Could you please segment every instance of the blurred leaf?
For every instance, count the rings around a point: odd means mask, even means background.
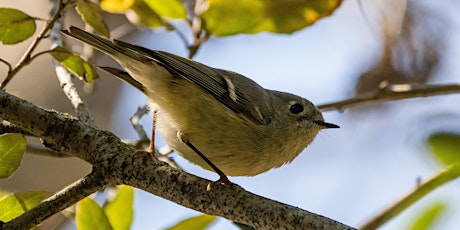
[[[254,33],[261,32],[254,29],[265,19],[262,13],[264,8],[264,2],[257,0],[253,1],[239,0],[232,0],[234,1],[224,0],[222,1],[208,0],[209,9],[202,14],[202,18],[204,22],[204,26],[207,31],[214,35],[223,36],[228,35],[232,35],[240,33]]]
[[[25,40],[33,35],[36,29],[35,19],[28,15],[23,12],[16,9],[8,8],[0,8],[0,41],[4,44],[15,44]]]
[[[113,13],[124,13],[133,5],[136,0],[102,0],[100,4],[101,8],[106,11]]]
[[[29,210],[37,205],[50,194],[45,191],[32,191],[30,192],[21,192],[10,194],[5,196],[0,199],[0,221],[6,222],[11,220],[20,215],[26,211]]]
[[[162,0],[144,0],[148,6],[160,16],[165,17],[177,19],[185,19],[187,15],[186,10],[182,1],[180,0],[170,0],[166,1]]]
[[[88,197],[82,200],[77,204],[75,222],[76,220],[77,230],[90,230],[94,229],[103,230],[112,230],[112,228],[107,217],[103,211],[95,201]]]
[[[150,27],[160,27],[165,25],[163,17],[178,19],[185,19],[187,15],[186,10],[181,0],[170,0],[166,1],[160,0],[102,0],[101,5],[102,9],[114,13],[125,13],[129,21],[134,24],[138,25],[142,25]]]
[[[405,6],[403,11],[396,13],[396,11],[387,11],[381,15],[387,19],[380,21],[379,30],[382,37],[382,41],[380,58],[374,66],[360,76],[356,83],[355,90],[356,95],[370,95],[378,92],[384,87],[399,84],[411,84],[424,85],[437,75],[436,73],[442,63],[443,58],[446,52],[446,47],[448,34],[451,29],[447,18],[427,5],[421,4],[417,1],[408,1],[402,4],[402,1],[395,1],[388,5],[396,9],[404,4]],[[358,109],[372,109],[377,107],[386,108],[382,103],[370,103],[365,107],[361,107]],[[398,15],[403,16],[401,19]]]
[[[1,199],[6,196],[10,194],[10,193],[3,191],[0,190],[0,199]]]
[[[72,53],[68,51],[62,47],[55,47],[50,53],[57,61],[82,80],[86,82],[91,82],[99,77],[97,73],[90,64],[77,55]]]
[[[81,15],[83,20],[88,24],[97,32],[102,35],[106,37],[110,37],[110,33],[104,21],[102,13],[100,6],[90,1],[86,0],[77,0],[76,7],[77,12]]]
[[[246,33],[250,34],[265,31],[277,33],[291,33],[304,28],[312,24],[319,19],[329,15],[341,4],[342,0],[312,0],[308,1],[302,0],[274,0],[270,1],[258,0],[249,1],[243,0],[208,0],[208,9],[201,15],[204,22],[205,28],[209,33],[219,36],[226,36],[241,33]]]
[[[432,150],[432,152],[435,158],[445,165],[450,165],[460,163],[460,136],[455,134],[442,133],[432,135],[428,139],[428,143]]]
[[[139,25],[144,25],[150,27],[160,27],[164,25],[163,20],[159,15],[155,12],[142,0],[135,0],[135,2],[132,6],[130,10],[126,12],[126,15],[129,20],[134,24]]]
[[[106,204],[103,209],[108,218],[109,221],[114,230],[129,230],[133,219],[133,213],[134,213],[133,209],[134,191],[133,187],[123,185],[118,188],[118,191],[114,199]]]
[[[408,229],[415,230],[422,230],[433,229],[433,225],[446,211],[446,205],[443,203],[435,203],[429,207],[422,211],[422,212],[418,217],[411,225],[412,226]]]
[[[205,228],[215,220],[218,217],[205,214],[204,214],[197,216],[186,219],[181,221],[175,225],[171,227],[167,228],[167,230],[201,230]]]
[[[19,166],[22,160],[26,147],[26,140],[22,134],[12,133],[10,134],[6,134],[0,135],[0,178],[5,178],[10,176]]]

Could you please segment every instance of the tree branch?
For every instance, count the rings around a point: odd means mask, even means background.
[[[369,103],[367,102],[384,101],[397,100],[420,97],[425,97],[439,95],[451,94],[460,92],[460,84],[440,85],[421,85],[399,84],[394,85],[389,85],[382,88],[382,89],[371,95],[364,96],[360,96],[336,102],[321,105],[317,106],[320,110],[326,111],[331,110],[342,110],[347,107],[358,104]]]
[[[84,102],[75,86],[71,73],[69,71],[59,64],[59,62],[53,59],[54,64],[57,77],[60,83],[61,88],[73,106],[77,117],[84,123],[92,126],[97,127],[96,123],[91,116],[88,108]],[[50,32],[50,36],[52,43],[52,47],[59,46],[64,47],[60,31],[62,30],[63,21],[62,17],[55,21],[52,28]],[[52,8],[50,14],[54,15],[59,12],[59,8],[60,0],[52,0]]]
[[[0,125],[0,134],[9,133],[20,133],[24,135],[32,135],[29,132],[19,128],[11,124],[10,122],[3,120],[0,119],[1,120]]]
[[[11,122],[20,128],[42,138],[47,147],[79,157],[93,165],[93,169],[101,176],[99,181],[105,181],[104,185],[126,184],[131,185],[189,208],[212,215],[219,216],[263,229],[277,229],[281,228],[296,229],[354,229],[340,223],[322,216],[314,214],[304,210],[252,194],[237,186],[214,186],[212,191],[207,192],[206,187],[210,181],[189,174],[169,166],[146,154],[135,154],[136,150],[121,142],[119,138],[111,133],[86,125],[80,121],[68,115],[53,111],[46,110],[0,90],[0,117]],[[43,220],[39,218],[32,222],[38,223]]]
[[[88,108],[84,102],[74,84],[71,74],[68,70],[63,67],[56,61],[54,61],[56,74],[60,83],[60,85],[64,93],[67,97],[73,106],[76,115],[82,122],[91,126],[97,127],[96,123],[91,116]]]
[[[71,155],[59,152],[46,148],[43,145],[28,143],[27,142],[26,151],[29,154],[33,154],[38,155],[51,157],[58,158],[68,158],[73,156]]]
[[[359,229],[362,230],[369,230],[376,229],[391,219],[396,216],[430,192],[444,184],[457,178],[460,177],[460,164],[456,164],[458,165],[453,165],[443,170],[420,184],[407,194],[375,216],[362,225]]]
[[[2,229],[30,229],[39,224],[46,219],[59,212],[71,206],[80,200],[104,188],[104,178],[100,174],[93,170],[91,173],[73,184],[70,185],[58,193],[47,199],[38,205],[12,220],[2,225]]]
[[[9,74],[12,70],[12,65],[7,61],[1,58],[0,57],[0,62],[4,64],[8,67],[8,69],[7,73]]]

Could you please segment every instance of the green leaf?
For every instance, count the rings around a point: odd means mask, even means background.
[[[5,196],[0,199],[0,221],[6,222],[11,220],[20,215],[26,211],[29,210],[37,205],[50,194],[45,191],[32,191],[30,192],[21,192],[10,194]]]
[[[0,178],[6,178],[10,176],[19,166],[22,160],[26,147],[26,140],[22,134],[11,133],[13,134],[6,134],[0,135]]]
[[[205,228],[213,222],[213,221],[218,217],[205,214],[204,214],[197,216],[186,219],[181,221],[175,225],[171,227],[167,228],[167,230],[201,230]]]
[[[182,1],[180,0],[170,0],[166,1],[162,0],[144,0],[148,6],[160,16],[165,17],[177,19],[185,19],[187,15],[185,7]]]
[[[132,222],[134,213],[133,208],[134,193],[134,189],[129,186],[123,185],[118,188],[118,191],[114,199],[106,204],[103,209],[108,218],[110,223],[114,230],[129,230]]]
[[[86,82],[91,82],[99,77],[97,73],[90,64],[77,55],[72,53],[68,51],[62,47],[55,47],[50,53],[61,65],[65,67],[74,74],[82,80]]]
[[[433,226],[438,219],[444,214],[446,213],[446,205],[443,203],[435,203],[421,212],[421,213],[418,217],[411,225],[408,229],[415,230],[422,230],[433,229]]]
[[[103,19],[102,11],[99,5],[87,0],[78,0],[76,4],[76,8],[77,12],[81,15],[83,20],[88,24],[97,32],[102,35],[106,37],[110,37],[110,33]]]
[[[204,23],[206,31],[217,36],[225,36],[243,33],[251,34],[265,31],[277,33],[291,33],[304,28],[312,24],[319,19],[329,15],[341,4],[342,0],[312,0],[308,1],[302,0],[271,0],[273,1],[257,0],[250,1],[242,0],[208,0],[208,9],[202,15],[202,19]]]
[[[36,28],[35,19],[32,17],[19,10],[10,8],[0,8],[0,41],[4,44],[15,44],[25,40],[30,37],[35,33]]]
[[[87,197],[82,200],[77,204],[76,213],[76,217],[75,217],[77,228],[79,230],[90,230],[94,229],[103,230],[112,230],[112,228],[107,217],[103,211],[96,202],[92,199]]]
[[[432,150],[433,156],[444,165],[450,165],[460,163],[460,136],[455,134],[447,133],[439,133],[433,135],[428,138],[428,143]]]

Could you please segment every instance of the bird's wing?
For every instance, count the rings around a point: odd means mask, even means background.
[[[120,41],[115,40],[115,44],[131,50],[136,51],[149,57],[171,72],[179,75],[201,87],[204,91],[215,97],[220,102],[232,110],[245,116],[256,124],[261,125],[269,124],[269,119],[261,113],[259,105],[253,103],[254,99],[246,95],[240,88],[236,87],[235,82],[239,83],[244,82],[251,85],[256,92],[251,92],[252,95],[265,94],[263,88],[253,81],[233,72],[213,68],[186,58],[175,55],[165,52],[152,50]]]

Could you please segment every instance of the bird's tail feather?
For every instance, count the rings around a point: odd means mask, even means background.
[[[63,29],[63,33],[79,40],[90,45],[112,57],[116,59],[120,58],[123,56],[127,56],[136,60],[144,61],[145,57],[134,51],[114,43],[108,39],[104,38],[100,36],[89,33],[83,30],[76,27],[71,26],[68,31]]]

